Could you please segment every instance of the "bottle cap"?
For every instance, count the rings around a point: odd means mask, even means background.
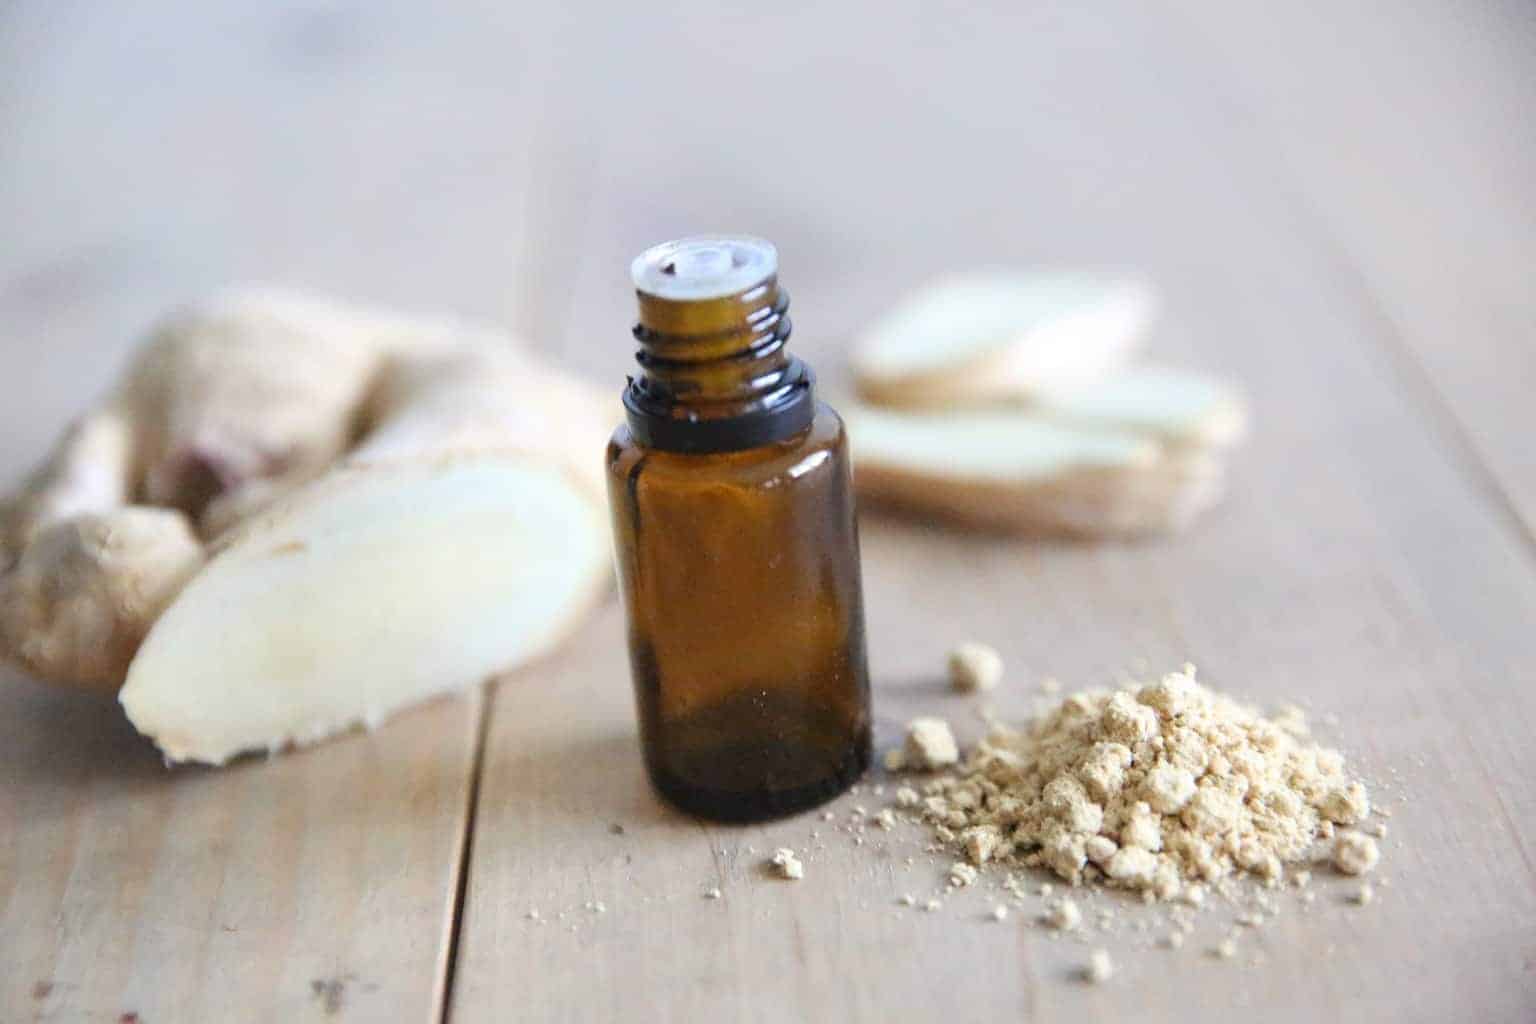
[[[632,262],[631,271],[634,287],[642,294],[666,300],[689,301],[720,298],[746,292],[776,274],[778,266],[777,251],[769,241],[751,236],[699,235],[662,243],[646,250]]]

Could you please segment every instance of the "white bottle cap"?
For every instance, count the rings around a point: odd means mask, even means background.
[[[634,287],[642,294],[667,300],[687,301],[719,298],[746,292],[776,273],[778,265],[776,248],[765,240],[751,236],[699,235],[667,242],[647,249],[632,262],[631,271]]]

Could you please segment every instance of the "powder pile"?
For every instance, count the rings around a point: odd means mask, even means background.
[[[1073,884],[1094,882],[1141,892],[1147,899],[1173,899],[1203,883],[1246,872],[1270,884],[1279,883],[1285,864],[1310,860],[1317,843],[1334,838],[1337,827],[1357,825],[1371,811],[1366,787],[1348,775],[1341,754],[1308,742],[1305,717],[1294,707],[1270,719],[1195,682],[1192,666],[1152,683],[1116,691],[1075,693],[1023,730],[995,726],[969,758],[919,786],[897,792],[897,808],[930,824],[941,844],[975,866],[990,862],[1046,868]],[[1364,872],[1374,866],[1375,846],[1363,834],[1340,832],[1344,870]],[[903,759],[909,767],[939,767],[947,759],[921,756],[910,735]],[[937,730],[924,722],[925,741]]]

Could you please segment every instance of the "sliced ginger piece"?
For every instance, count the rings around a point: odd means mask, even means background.
[[[1060,424],[1097,430],[1106,429],[1148,435],[1171,447],[1230,447],[1244,439],[1248,423],[1246,400],[1236,391],[1210,375],[1166,368],[1137,366],[1119,369],[1095,380],[1069,387],[1044,389],[1030,404],[1030,411]]]
[[[1177,530],[1220,499],[1223,475],[1219,461],[1206,453],[1169,451],[1151,437],[1126,432],[1065,425],[1022,410],[923,412],[851,407],[846,414],[855,466],[855,485],[862,500],[940,518],[959,525],[1015,532],[1091,537],[1128,536]]]
[[[1068,272],[1018,272],[994,271],[952,276],[920,290],[877,321],[857,345],[852,360],[856,384],[863,398],[880,405],[937,407],[1028,400],[1047,390],[1061,390],[1100,376],[1122,365],[1136,351],[1155,313],[1155,296],[1149,284],[1129,278]]]
[[[173,760],[219,764],[242,752],[310,743],[360,723],[369,725],[433,695],[469,687],[548,651],[578,623],[607,585],[610,558],[601,506],[575,478],[546,460],[503,452],[340,469],[272,507],[244,526],[160,617],[133,661],[120,697],[129,719]]]

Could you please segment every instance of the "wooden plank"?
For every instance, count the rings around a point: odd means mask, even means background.
[[[135,734],[114,703],[45,688],[7,674],[0,692],[0,937],[6,967],[0,982],[0,1018],[76,1020],[322,1020],[337,1016],[424,1022],[438,1020],[479,700],[443,701],[364,736],[348,737],[306,753],[244,761],[220,771],[166,770],[149,744]]]
[[[1525,395],[1536,376],[1536,294],[1531,271],[1536,258],[1536,88],[1536,8],[1514,1],[1450,8],[1442,4],[1407,5],[1386,16],[1366,5],[1268,5],[1263,8],[1190,0],[1181,32],[1200,60],[1218,66],[1224,88],[1211,94],[1248,133],[1249,154],[1292,183],[1292,200],[1322,241],[1335,248],[1380,312],[1382,340],[1405,350],[1405,382],[1426,392],[1427,412],[1443,402],[1445,430],[1453,441],[1472,446],[1493,474],[1475,483],[1503,493],[1536,539],[1536,412]],[[1271,46],[1234,48],[1225,42],[1235,38],[1265,38]]]
[[[1211,682],[1265,704],[1299,698],[1342,724],[1323,731],[1357,756],[1395,812],[1379,905],[1354,910],[1331,881],[1313,911],[1295,907],[1244,941],[1239,965],[1203,955],[1233,915],[1217,908],[1182,953],[1142,948],[1130,924],[1110,938],[1122,973],[1101,989],[1071,983],[1087,947],[1052,940],[1020,913],[1001,926],[983,919],[996,896],[990,882],[929,915],[897,907],[896,896],[939,891],[944,870],[910,833],[854,840],[813,814],[766,826],[730,829],[686,820],[656,803],[641,779],[616,607],[575,651],[501,688],[494,699],[452,1011],[455,1021],[495,1020],[513,1011],[533,1019],[986,1019],[1257,1019],[1513,1019],[1531,1010],[1528,964],[1536,953],[1530,730],[1535,723],[1536,581],[1523,541],[1466,479],[1477,468],[1429,422],[1381,338],[1378,311],[1293,209],[1207,90],[1220,67],[1199,66],[1167,26],[1134,10],[999,14],[944,22],[950,47],[918,38],[936,27],[897,9],[881,21],[785,10],[750,24],[755,52],[800,55],[792,77],[729,66],[736,25],[693,8],[662,25],[617,16],[584,39],[595,73],[563,79],[550,102],[596,116],[610,173],[591,201],[585,261],[571,269],[572,323],[560,342],[576,361],[619,377],[627,301],[620,272],[629,251],[664,234],[727,222],[777,238],[798,314],[797,341],[835,388],[843,339],[917,276],[952,262],[1130,262],[1150,269],[1169,297],[1157,352],[1233,373],[1253,391],[1259,433],[1234,467],[1232,502],[1191,536],[1143,546],[1102,548],[991,542],[877,520],[865,522],[867,583],[880,741],[916,711],[942,712],[974,736],[974,702],[946,694],[935,676],[946,646],[973,636],[999,644],[1014,670],[998,709],[1023,715],[1041,673],[1098,685],[1132,664],[1201,663]],[[727,83],[638,114],[615,99],[640,73],[628,54],[669,55],[653,72],[659,93],[685,82]],[[774,110],[774,131],[739,149],[699,129],[751,110]],[[807,851],[807,879],[794,886],[764,876],[761,860],[778,844]],[[877,799],[865,792],[835,804],[836,821]],[[1239,36],[1223,42],[1262,49],[1265,40]]]

